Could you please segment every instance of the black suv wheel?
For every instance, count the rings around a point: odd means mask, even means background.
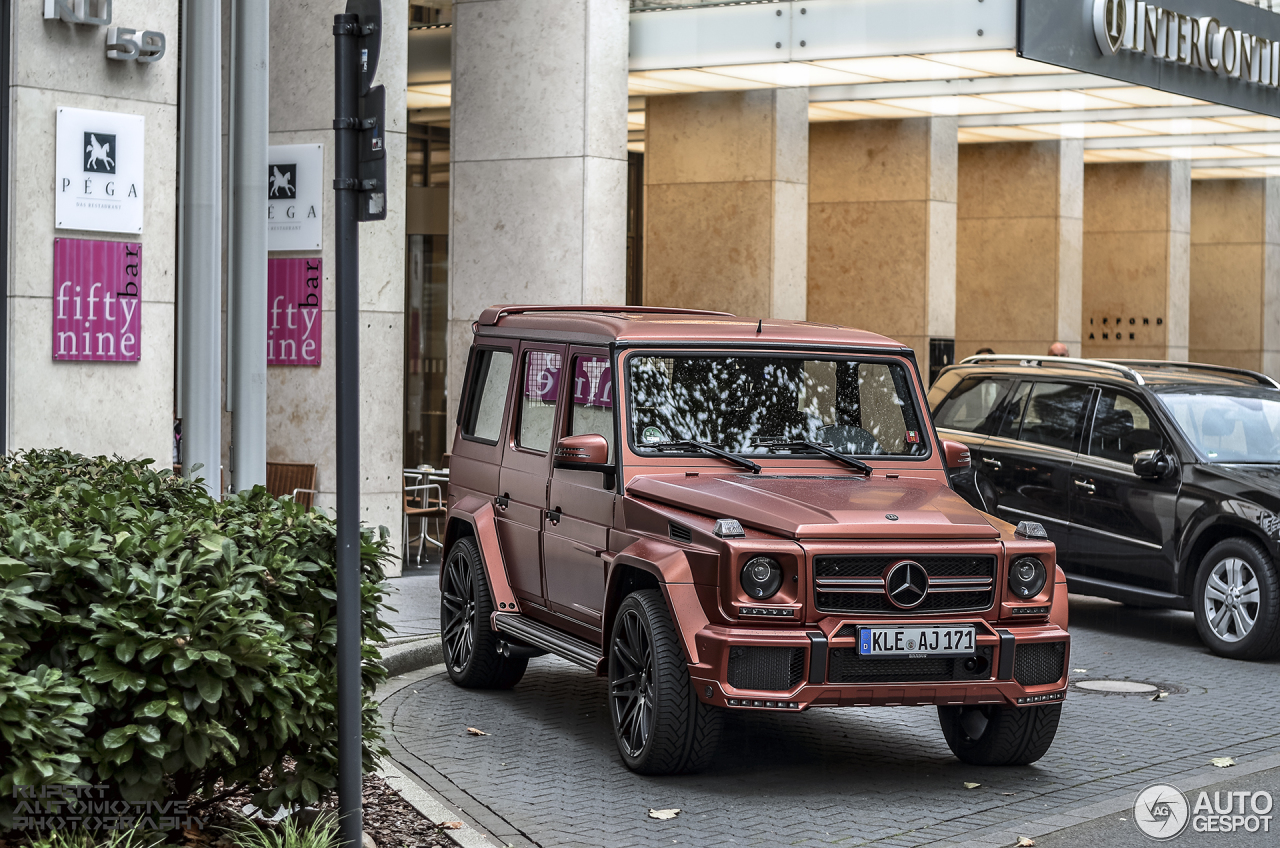
[[[625,765],[638,773],[660,775],[692,772],[703,769],[713,758],[721,727],[721,711],[700,701],[693,688],[678,637],[660,591],[645,590],[632,593],[621,604],[612,630],[608,666],[610,712],[617,745]]]
[[[445,562],[441,578],[441,612],[440,621],[445,662],[450,676],[454,683],[467,688],[502,689],[513,687],[522,678],[527,666],[528,658],[511,658],[500,655],[497,649],[500,638],[490,625],[493,603],[478,550],[473,539],[465,536],[453,545]]]
[[[1193,601],[1196,626],[1202,641],[1215,653],[1226,657],[1245,660],[1266,659],[1280,652],[1280,584],[1275,566],[1260,545],[1248,539],[1234,538],[1219,542],[1206,554],[1196,574]]]
[[[938,706],[938,715],[945,739],[956,757],[969,764],[988,766],[1026,765],[1041,759],[1052,744],[1060,720],[1061,704],[1045,704],[1031,707],[988,706]]]

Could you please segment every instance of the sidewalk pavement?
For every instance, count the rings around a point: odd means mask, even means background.
[[[392,628],[387,635],[390,644],[382,647],[383,665],[392,677],[409,673],[442,662],[439,632],[439,617],[440,603],[438,583],[439,565],[439,553],[424,557],[421,567],[411,561],[405,564],[402,576],[388,581],[392,591],[387,603],[396,611],[386,611],[385,618]]]

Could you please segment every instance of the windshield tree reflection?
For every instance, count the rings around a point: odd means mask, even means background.
[[[915,456],[928,452],[908,371],[900,362],[841,359],[815,359],[766,355],[634,355],[628,360],[629,424],[633,444],[643,453],[646,445],[681,440],[703,441],[737,454],[768,454],[779,449],[754,443],[767,440],[806,440],[827,444],[844,454]]]

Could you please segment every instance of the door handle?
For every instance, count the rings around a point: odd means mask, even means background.
[[[501,510],[505,510],[509,505],[509,493],[504,493],[503,495],[495,496],[493,502],[496,507]]]
[[[546,515],[548,520],[554,525],[558,525],[562,517],[562,512],[559,507],[553,509],[548,511]]]
[[[994,470],[999,471],[1002,467],[1002,463],[998,460],[987,457],[982,458],[983,463]]]
[[[1095,493],[1097,487],[1093,483],[1085,480],[1077,479],[1073,481],[1076,487],[1091,494]]]
[[[573,542],[571,547],[580,552],[595,557],[599,557],[604,551],[579,542]]]

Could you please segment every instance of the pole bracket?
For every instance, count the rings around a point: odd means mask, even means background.
[[[361,35],[361,28],[357,23],[349,22],[340,23],[336,21],[333,27],[333,35],[338,36],[342,36]]]
[[[333,180],[333,188],[336,190],[359,190],[360,186],[360,181],[354,178],[338,178]]]
[[[335,130],[354,129],[362,129],[362,123],[360,119],[355,117],[342,117],[333,119],[333,127]]]

